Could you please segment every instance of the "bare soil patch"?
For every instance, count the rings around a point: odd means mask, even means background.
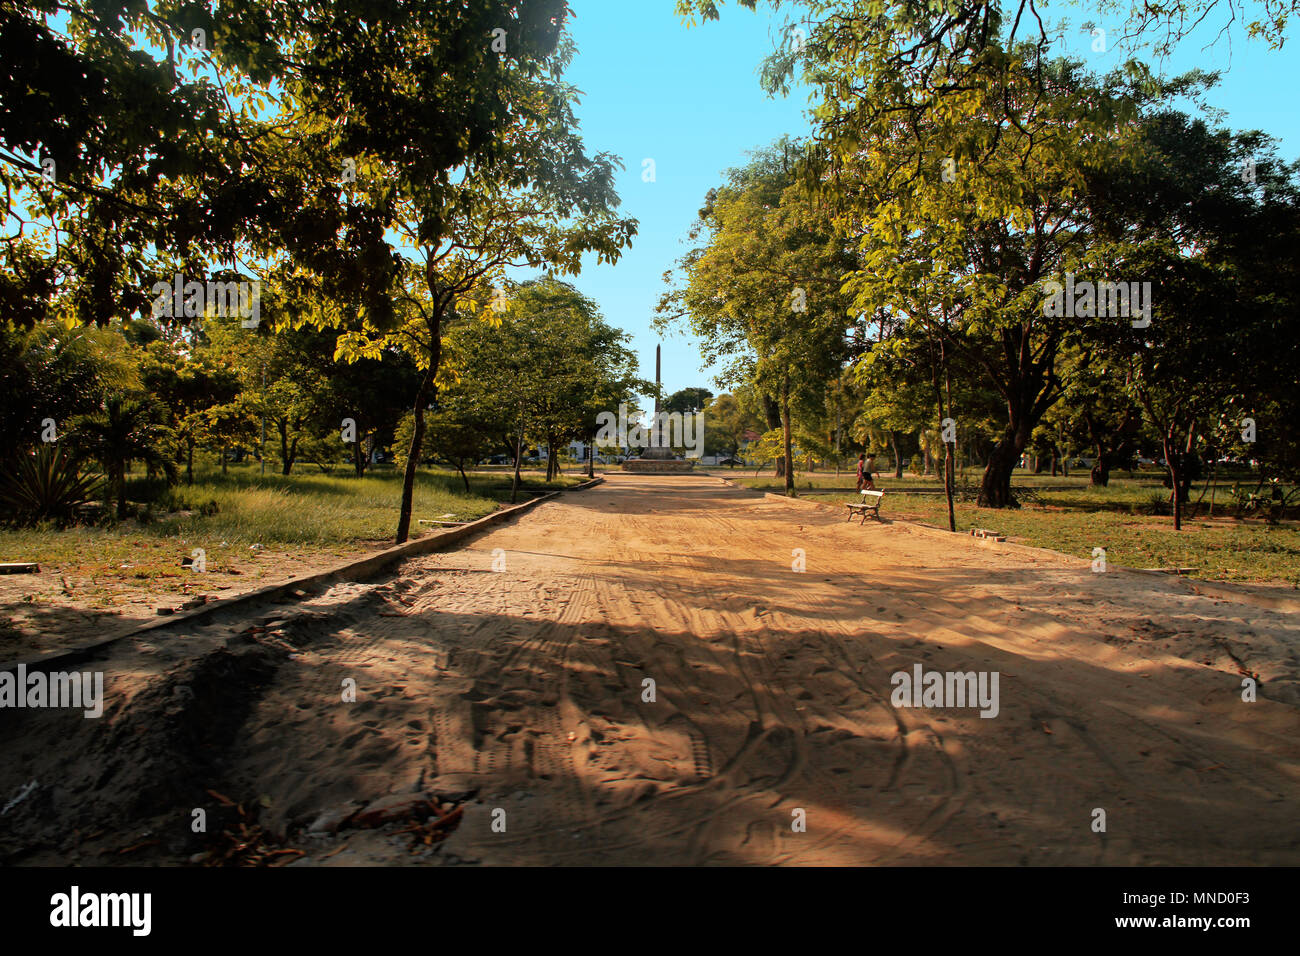
[[[1224,584],[1209,590],[1178,576],[1108,572],[1023,549],[1005,552],[893,522],[847,524],[839,514],[745,494],[707,477],[613,475],[605,485],[547,503],[453,551],[414,558],[374,583],[342,583],[300,601],[249,607],[118,644],[102,661],[110,704],[100,721],[63,711],[0,711],[0,806],[34,780],[40,785],[0,819],[0,859],[13,863],[500,864],[1219,865],[1300,863],[1294,808],[1300,795],[1300,614]],[[927,671],[1000,673],[998,716],[983,719],[976,709],[894,707],[891,676],[920,664]],[[259,850],[243,861],[229,857],[232,834],[255,833]],[[208,833],[192,833],[193,810],[209,812]],[[1257,681],[1259,700],[1242,701],[1243,678]],[[1094,832],[1095,809],[1106,810],[1107,831]]]

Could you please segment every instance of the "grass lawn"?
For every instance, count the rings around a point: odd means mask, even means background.
[[[256,464],[233,465],[225,476],[218,468],[196,469],[195,484],[174,486],[145,522],[131,519],[113,526],[19,529],[0,529],[0,561],[34,561],[63,579],[65,595],[99,606],[113,605],[124,588],[187,594],[196,588],[240,589],[350,555],[376,550],[393,544],[401,495],[401,474],[389,465],[357,479],[341,467],[328,475],[304,469],[292,475],[260,474]],[[510,500],[511,470],[484,470],[470,475],[471,491],[467,495],[459,475],[452,470],[422,469],[416,482],[411,533],[413,538],[435,526],[416,524],[418,518],[468,520],[484,516]],[[520,502],[531,498],[525,491],[557,490],[586,480],[575,468],[548,485],[540,472],[522,474]],[[208,574],[201,579],[179,563],[196,548],[204,550]],[[23,577],[14,575],[4,584],[23,588]]]
[[[1171,517],[1137,513],[1153,496],[1168,497],[1157,473],[1142,472],[1129,479],[1121,471],[1106,488],[1089,486],[1086,472],[1068,478],[1016,473],[1012,486],[1034,488],[1042,503],[1028,503],[1018,510],[985,509],[968,502],[955,501],[956,529],[988,528],[1008,535],[1009,540],[1091,559],[1093,547],[1105,548],[1108,563],[1131,567],[1196,567],[1191,576],[1220,580],[1281,583],[1300,588],[1300,529],[1291,524],[1271,527],[1261,521],[1240,521],[1216,516],[1226,511],[1230,486],[1217,489],[1215,519],[1197,518],[1184,521],[1182,532],[1174,532]],[[887,492],[881,514],[945,528],[949,525],[941,481],[908,476],[903,479],[879,478],[876,485]],[[797,474],[796,489],[802,498],[837,504],[858,499],[853,474],[836,475]],[[710,473],[758,490],[783,493],[784,485],[769,473],[757,478],[714,468]],[[968,470],[967,477],[977,481],[978,474]]]

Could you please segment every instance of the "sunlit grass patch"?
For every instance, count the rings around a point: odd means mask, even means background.
[[[1056,550],[1082,558],[1092,558],[1093,548],[1104,547],[1109,564],[1143,568],[1164,567],[1195,568],[1191,575],[1210,579],[1255,582],[1285,582],[1300,588],[1300,528],[1226,519],[1193,519],[1184,521],[1183,531],[1174,531],[1172,518],[1132,514],[1127,508],[1113,509],[1098,507],[1097,500],[1127,503],[1129,499],[1149,494],[1149,490],[1120,486],[1082,494],[1075,492],[1041,492],[1043,504],[1027,504],[1018,509],[987,509],[968,502],[955,502],[954,513],[959,533],[980,527],[1004,533],[1017,543]],[[882,510],[884,516],[920,521],[943,528],[948,526],[947,504],[943,495],[887,494]],[[840,503],[858,499],[855,492],[809,496],[811,500]]]
[[[224,476],[217,468],[198,471],[193,485],[182,484],[164,491],[154,503],[134,505],[138,518],[112,525],[0,530],[0,560],[23,560],[67,567],[79,574],[105,574],[131,579],[187,578],[191,573],[179,567],[177,555],[203,548],[212,571],[245,557],[252,546],[304,554],[343,554],[389,546],[393,542],[401,498],[401,475],[392,469],[377,471],[359,479],[350,474],[261,475],[255,465],[232,466]],[[434,526],[418,524],[420,518],[467,521],[482,517],[509,501],[511,473],[471,474],[468,495],[459,475],[449,470],[426,470],[419,472],[415,486],[411,535],[417,535]],[[572,486],[585,479],[580,475],[564,475],[548,485],[538,473],[524,473],[519,501],[527,501],[532,493]],[[147,487],[145,480],[137,478],[136,491]],[[133,502],[147,495],[128,494]]]

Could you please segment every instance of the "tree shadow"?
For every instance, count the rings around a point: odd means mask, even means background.
[[[874,587],[871,570],[791,573],[759,558],[716,560],[694,590],[636,562],[603,562],[558,579],[564,597],[539,613],[492,610],[538,588],[526,565],[502,575],[410,566],[370,587],[347,586],[327,609],[276,603],[210,618],[207,630],[277,619],[276,645],[249,639],[206,654],[92,721],[54,711],[0,711],[0,796],[7,800],[33,778],[43,789],[9,813],[0,849],[11,862],[64,860],[95,845],[86,835],[102,827],[128,841],[144,828],[161,834],[159,845],[129,860],[176,864],[204,845],[187,827],[192,807],[216,807],[211,790],[259,810],[261,823],[317,854],[302,828],[336,806],[422,787],[465,797],[464,818],[440,852],[461,861],[516,865],[959,864],[1029,865],[1297,863],[1300,857],[1292,810],[1300,791],[1293,708],[1271,701],[1242,705],[1238,676],[1155,652],[1134,671],[1140,653],[1082,659],[1068,649],[1077,640],[1136,641],[1101,622],[1041,614],[1009,628],[1001,613],[1072,582],[1060,570],[1013,568],[990,599],[988,569],[953,567],[892,571],[887,591]],[[998,714],[985,719],[972,708],[894,706],[894,674],[925,671],[1000,673]],[[106,657],[110,695],[130,685],[129,657]],[[1160,605],[1177,592],[1155,578],[1126,597]],[[183,641],[199,632],[183,622],[150,639]],[[356,704],[340,703],[337,688],[350,676],[359,684]],[[682,488],[682,509],[704,508],[706,499]],[[1106,833],[1092,830],[1097,808],[1107,811]]]

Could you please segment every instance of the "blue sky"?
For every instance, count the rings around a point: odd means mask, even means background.
[[[625,213],[640,220],[633,246],[614,267],[589,265],[571,282],[598,303],[608,322],[630,333],[645,377],[653,377],[654,347],[660,339],[650,328],[654,307],[665,288],[662,275],[686,249],[684,240],[707,190],[719,183],[724,170],[747,162],[747,153],[783,135],[807,133],[806,96],[798,91],[786,99],[770,99],[758,86],[758,65],[774,44],[786,14],[724,7],[721,21],[687,28],[673,12],[674,0],[569,0],[575,15],[569,25],[579,51],[566,76],[585,93],[578,112],[588,152],[605,151],[621,156],[626,167],[617,184]],[[1171,73],[1193,68],[1227,70],[1223,83],[1208,95],[1209,104],[1226,110],[1229,127],[1261,129],[1279,138],[1284,160],[1300,156],[1300,122],[1295,111],[1299,35],[1281,51],[1269,51],[1261,41],[1246,41],[1242,30],[1204,50],[1217,28],[1186,40],[1162,69]],[[1068,52],[1104,71],[1119,63],[1122,53],[1114,41],[1122,24],[1068,5],[1052,10],[1080,25]],[[684,331],[663,338],[663,381],[668,392],[699,384],[718,392],[702,365],[696,344]],[[1093,37],[1080,26],[1089,20],[1107,29],[1107,53],[1092,52]],[[655,161],[655,182],[642,181],[644,159]]]

